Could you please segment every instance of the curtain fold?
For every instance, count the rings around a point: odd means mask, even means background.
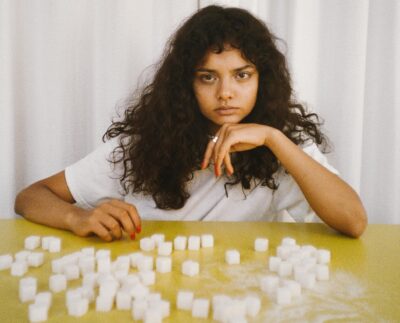
[[[280,39],[279,46],[287,56],[297,99],[322,116],[325,121],[324,129],[333,143],[333,152],[327,156],[331,162],[341,173],[343,178],[360,193],[371,223],[400,223],[400,42],[400,2],[395,0],[362,0],[358,1],[336,0],[236,0],[217,1],[207,0],[131,1],[127,0],[71,1],[0,0],[0,218],[14,217],[13,206],[16,193],[30,183],[53,174],[86,155],[101,143],[101,137],[125,99],[140,84],[152,75],[152,65],[158,61],[168,38],[183,20],[199,8],[214,3],[245,8],[263,20]]]

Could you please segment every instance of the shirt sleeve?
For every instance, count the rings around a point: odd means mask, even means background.
[[[272,207],[277,221],[292,222],[321,222],[320,218],[315,213],[310,206],[300,188],[291,175],[280,169],[277,179],[278,189],[273,194]],[[325,155],[320,151],[315,143],[303,147],[303,151],[330,171],[338,175],[338,171],[334,167],[330,165]]]
[[[118,172],[118,165],[111,164],[112,152],[118,143],[116,138],[115,138],[101,145],[100,147],[82,159],[66,168],[65,173],[66,181],[70,191],[78,206],[86,209],[93,208],[106,199],[122,199],[122,188],[120,184]]]

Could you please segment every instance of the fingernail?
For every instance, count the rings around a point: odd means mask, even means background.
[[[214,168],[215,176],[218,177],[219,176],[218,169],[217,165],[215,164],[214,163]]]
[[[135,232],[132,232],[130,235],[130,239],[133,240],[135,240]]]
[[[205,167],[205,162],[204,160],[201,164],[201,169],[202,171]]]
[[[141,226],[137,226],[136,231],[138,233],[142,232],[141,231]]]

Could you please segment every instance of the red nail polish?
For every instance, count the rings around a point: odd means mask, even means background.
[[[141,226],[137,226],[136,231],[138,233],[142,232],[141,231]]]
[[[215,176],[218,177],[218,169],[216,164],[214,164],[214,168]]]
[[[130,236],[131,240],[135,240],[135,233],[134,232],[130,234]]]

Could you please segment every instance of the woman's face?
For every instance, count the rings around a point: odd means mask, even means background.
[[[196,68],[193,86],[195,95],[199,105],[201,112],[212,124],[213,131],[215,131],[222,125],[226,123],[238,123],[246,117],[252,110],[255,104],[257,96],[259,75],[255,66],[249,61],[243,58],[240,50],[229,47],[220,53],[209,51],[200,65]]]

